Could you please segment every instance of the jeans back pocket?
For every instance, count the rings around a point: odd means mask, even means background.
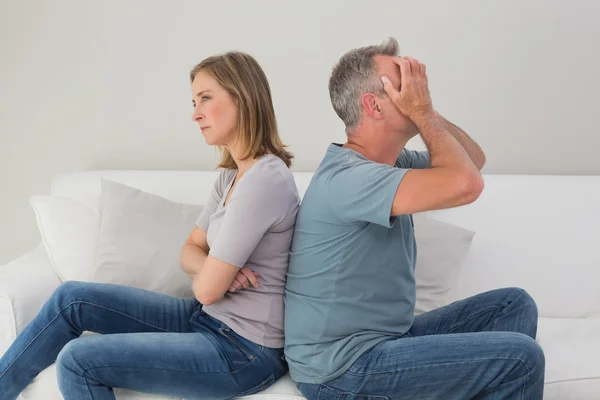
[[[244,391],[238,394],[233,398],[236,398],[246,396],[248,396],[262,391],[266,389],[270,386],[275,382],[275,378],[273,374],[266,379],[262,382],[256,386],[250,389]]]

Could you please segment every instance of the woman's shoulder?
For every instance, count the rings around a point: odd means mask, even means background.
[[[266,185],[279,184],[283,181],[289,181],[294,179],[292,171],[287,166],[283,160],[274,155],[268,154],[258,161],[254,168],[252,169],[253,175],[255,180],[261,182]]]
[[[237,169],[230,169],[220,168],[219,173],[217,180],[218,181],[226,182],[227,183],[236,175],[237,171]]]
[[[280,192],[288,192],[297,197],[297,189],[292,171],[287,166],[279,157],[272,155],[266,155],[260,160],[255,165],[247,174],[249,179],[247,181],[249,187],[254,191],[262,190],[266,194],[275,191]]]
[[[238,170],[232,169],[227,169],[221,168],[217,177],[214,184],[214,189],[218,192],[216,193],[222,194],[225,190],[228,185],[234,178]]]

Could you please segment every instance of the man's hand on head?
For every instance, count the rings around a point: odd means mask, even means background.
[[[408,57],[397,57],[392,61],[400,67],[401,81],[399,91],[394,88],[389,79],[385,76],[381,77],[385,90],[400,112],[415,122],[415,119],[432,114],[434,111],[428,85],[428,81],[425,64],[421,63],[416,59]]]

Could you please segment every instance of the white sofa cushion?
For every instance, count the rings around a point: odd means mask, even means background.
[[[101,221],[96,250],[96,270],[92,278],[93,282],[111,283],[135,287],[154,291],[177,297],[194,298],[190,278],[180,267],[179,260],[183,244],[194,228],[194,223],[204,206],[178,203],[108,180],[102,180]]]
[[[600,318],[540,318],[538,322],[538,330],[537,341],[544,350],[546,363],[544,400],[594,400],[600,398]]]
[[[485,175],[485,189],[477,201],[464,207],[428,212],[427,215],[477,232],[458,278],[456,289],[452,295],[457,300],[495,288],[517,286],[527,290],[536,301],[540,317],[569,318],[600,317],[600,291],[597,286],[600,281],[600,247],[598,243],[598,228],[600,224],[600,176],[545,176]]]
[[[99,248],[97,257],[95,247],[99,232],[89,228],[100,223],[93,220],[100,218],[98,214],[94,215],[91,203],[104,208],[107,182],[114,180],[139,185],[154,193],[158,193],[161,197],[194,200],[201,204],[205,201],[217,176],[217,172],[196,172],[198,179],[193,179],[192,172],[138,171],[100,173],[94,171],[87,173],[70,174],[71,180],[64,177],[58,178],[53,184],[53,193],[62,196],[72,196],[75,200],[56,202],[55,208],[69,206],[70,210],[55,210],[63,219],[45,217],[56,225],[45,229],[56,236],[44,242],[48,243],[55,242],[54,246],[63,260],[72,259],[72,264],[57,263],[56,267],[63,280],[74,279],[90,280],[130,285],[150,289],[161,286],[158,277],[152,282],[147,282],[151,277],[142,277],[139,260],[135,270],[124,266],[122,261],[118,262],[120,273],[116,273],[116,265],[102,259],[103,248]],[[415,312],[419,314],[447,304],[451,301],[448,294],[454,286],[465,256],[473,238],[474,232],[431,218],[424,214],[416,214],[414,218],[418,252],[416,269],[417,297]],[[304,194],[312,175],[307,173],[296,173],[295,178],[300,194]],[[138,250],[135,256],[140,260],[149,256],[150,245]],[[152,200],[152,195],[138,190],[134,196]],[[122,223],[133,217],[125,210],[120,210]],[[94,266],[83,261],[96,258],[97,274],[92,276]],[[67,228],[73,234],[61,235],[59,225]],[[158,241],[146,239],[150,243],[154,243],[154,251],[159,247]],[[133,260],[132,255],[123,254],[124,259]],[[160,204],[174,204],[162,198]],[[108,186],[118,188],[119,184],[114,182]],[[199,187],[206,191],[202,194],[197,193]],[[146,278],[145,282],[131,283]],[[150,262],[146,268],[155,268]],[[156,173],[155,179],[147,178]],[[122,238],[124,244],[129,239]],[[99,189],[93,183],[98,182]],[[198,183],[194,187],[190,182]],[[189,195],[185,190],[189,186]],[[121,248],[122,253],[127,248]]]
[[[37,314],[50,295],[61,283],[48,258],[45,248],[41,244],[33,250],[3,266],[0,266],[0,357],[4,353],[15,339]]]
[[[464,259],[472,242],[475,232],[450,224],[436,220],[421,214],[415,214],[413,218],[415,227],[415,238],[417,245],[417,257],[415,269],[415,276],[417,295],[416,294],[415,314],[420,314],[444,306],[450,302],[449,294],[454,287]]]
[[[43,243],[53,267],[62,281],[71,280],[89,280],[93,271],[96,246],[100,224],[100,213],[93,205],[68,198],[36,195],[30,197],[30,203],[35,213],[38,227]]]

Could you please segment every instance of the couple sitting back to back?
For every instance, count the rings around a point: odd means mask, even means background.
[[[354,49],[343,55],[334,68],[328,85],[333,108],[346,126],[346,143],[329,145],[301,203],[290,167],[293,157],[280,139],[268,80],[260,65],[249,54],[234,52],[206,58],[190,72],[194,111],[191,119],[198,123],[207,144],[222,149],[221,170],[207,202],[180,254],[181,268],[190,276],[195,299],[177,298],[128,286],[71,281],[61,284],[0,360],[0,400],[13,400],[44,369],[56,361],[58,385],[65,399],[115,399],[113,387],[189,399],[230,399],[263,391],[288,370],[300,391],[308,400],[361,399],[543,399],[544,354],[535,341],[538,310],[533,299],[521,288],[505,288],[487,292],[414,316],[416,248],[412,213],[462,206],[476,200],[484,188],[480,171],[486,161],[483,151],[465,132],[439,114],[432,105],[425,64],[411,57],[400,57],[396,40],[391,38],[382,44]],[[405,149],[408,140],[419,134],[429,150],[422,152]],[[84,330],[103,334],[79,337]]]

